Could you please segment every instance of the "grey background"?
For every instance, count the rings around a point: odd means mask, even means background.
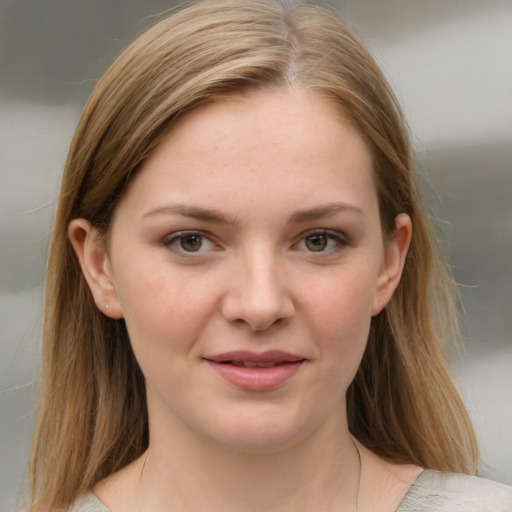
[[[461,287],[464,304],[461,314],[465,343],[464,362],[455,359],[460,386],[476,422],[483,449],[482,474],[512,485],[512,266],[512,100],[512,3],[508,0],[333,0],[368,43],[402,101],[413,130],[423,188],[438,223],[440,237]],[[13,502],[26,469],[35,388],[30,386],[38,367],[43,278],[49,232],[64,159],[80,112],[98,77],[123,47],[174,3],[169,1],[99,0],[0,0],[0,510],[6,510]]]

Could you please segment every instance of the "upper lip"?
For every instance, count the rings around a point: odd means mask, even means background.
[[[204,357],[206,360],[219,363],[236,362],[264,363],[277,362],[295,362],[304,360],[304,357],[283,351],[277,350],[271,350],[259,353],[250,351],[233,351],[207,356]]]

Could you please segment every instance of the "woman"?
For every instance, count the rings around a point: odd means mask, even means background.
[[[405,122],[392,92],[370,55],[331,11],[308,4],[286,6],[264,1],[214,0],[190,5],[147,31],[118,58],[97,86],[77,128],[65,169],[49,262],[45,318],[42,404],[34,441],[31,470],[31,511],[66,509],[74,511],[243,510],[310,511],[511,510],[512,492],[505,486],[468,476],[477,473],[478,451],[471,421],[446,369],[439,345],[454,317],[448,272],[438,255],[412,175],[412,155]]]

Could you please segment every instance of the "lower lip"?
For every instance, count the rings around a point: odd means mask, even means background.
[[[287,362],[271,367],[264,368],[262,367],[247,367],[235,366],[230,364],[207,361],[212,368],[225,380],[241,389],[251,391],[268,391],[278,388],[294,376],[299,370],[303,362],[304,361]]]

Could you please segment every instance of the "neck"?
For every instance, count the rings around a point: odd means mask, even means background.
[[[151,432],[151,441],[148,451],[138,462],[139,472],[137,498],[145,510],[168,510],[168,504],[173,502],[173,510],[210,510],[215,502],[215,509],[230,512],[267,510],[272,512],[334,510],[356,511],[360,476],[360,463],[358,451],[345,426],[332,422],[294,445],[266,452],[250,453],[233,450],[204,439],[181,439],[158,432]]]

